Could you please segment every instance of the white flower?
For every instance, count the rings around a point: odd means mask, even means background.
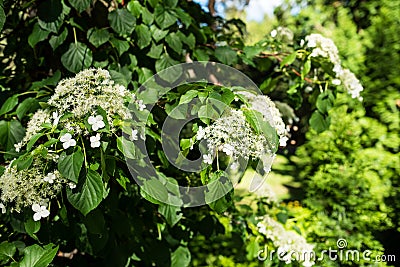
[[[279,146],[284,147],[286,146],[288,139],[288,137],[286,136],[282,136],[281,138],[280,136],[279,142]]]
[[[63,144],[63,148],[66,149],[70,147],[72,147],[76,145],[76,141],[73,139],[71,134],[69,133],[67,133],[63,135],[60,139],[60,140]]]
[[[0,207],[2,214],[6,213],[6,208],[4,204],[2,203],[0,203]]]
[[[69,189],[72,189],[76,188],[76,184],[71,182],[69,184],[68,182],[68,186],[71,188]]]
[[[32,206],[32,210],[36,213],[33,216],[34,221],[37,221],[41,219],[42,218],[48,217],[50,213],[47,209],[46,206],[41,206],[38,204],[33,204]]]
[[[333,85],[340,85],[341,83],[340,79],[333,79],[332,82]]]
[[[140,111],[142,111],[147,107],[145,106],[147,105],[143,104],[143,100],[138,100],[137,103]]]
[[[124,96],[125,94],[126,88],[122,85],[121,85],[118,87],[118,91],[121,96]]]
[[[95,136],[91,136],[90,139],[91,144],[90,144],[92,148],[100,147],[100,135],[98,132]]]
[[[52,113],[53,122],[53,126],[59,125],[58,124],[59,120],[61,116],[62,115],[59,115],[57,111]]]
[[[300,44],[300,46],[304,46],[305,42],[304,39],[301,39]]]
[[[277,30],[273,29],[275,30],[272,30],[270,34],[271,36],[271,37],[275,38],[277,34]]]
[[[50,172],[50,173],[47,174],[43,179],[43,180],[52,184],[56,178],[56,175],[55,174]]]
[[[103,117],[100,115],[96,115],[98,116],[90,116],[88,119],[88,123],[92,126],[92,130],[94,131],[98,131],[97,130],[105,127],[105,122],[104,124]]]
[[[228,155],[228,156],[232,156],[234,151],[234,147],[232,145],[228,144],[224,144],[222,148],[222,151]]]
[[[203,136],[204,138],[206,132],[205,131],[203,127],[201,126],[199,126],[197,133],[196,139],[199,140],[203,139]]]
[[[133,129],[132,128],[131,137],[130,135],[130,140],[133,141],[138,140],[138,135],[137,137],[138,131]]]
[[[207,164],[212,164],[213,162],[213,158],[211,154],[207,154],[203,155],[203,162]]]

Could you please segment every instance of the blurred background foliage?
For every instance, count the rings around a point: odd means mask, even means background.
[[[398,262],[400,257],[397,245],[400,238],[399,140],[400,74],[400,2],[387,0],[359,1],[298,0],[287,1],[261,22],[242,23],[243,13],[231,7],[223,17],[214,17],[199,5],[190,1],[121,1],[0,1],[5,15],[0,14],[0,25],[4,22],[1,38],[0,85],[0,101],[4,108],[0,112],[0,142],[2,163],[16,155],[12,144],[22,138],[29,115],[40,107],[40,103],[47,100],[59,80],[89,66],[108,68],[115,80],[133,90],[158,71],[180,62],[186,62],[188,52],[192,60],[211,60],[233,66],[247,74],[273,99],[293,107],[299,120],[292,122],[291,140],[287,149],[282,150],[268,179],[278,198],[277,202],[268,201],[268,196],[260,196],[238,189],[234,197],[237,204],[229,208],[228,212],[219,215],[208,207],[183,210],[181,222],[176,225],[168,226],[154,205],[141,198],[134,185],[129,185],[126,192],[111,194],[102,206],[106,213],[95,212],[85,219],[80,215],[74,215],[69,223],[74,227],[66,227],[58,222],[50,226],[59,229],[54,236],[49,235],[50,224],[37,234],[43,242],[58,242],[65,252],[76,248],[88,254],[76,255],[72,261],[57,257],[53,265],[90,266],[165,266],[169,265],[220,266],[283,266],[283,262],[257,261],[257,251],[265,245],[274,246],[257,231],[256,218],[268,214],[273,216],[288,229],[306,236],[309,243],[316,245],[316,252],[335,246],[338,238],[346,238],[349,249],[371,250],[374,254],[395,254]],[[294,40],[301,40],[308,34],[316,32],[333,39],[338,47],[344,65],[360,78],[364,87],[362,104],[340,93],[334,106],[329,112],[330,128],[319,134],[307,125],[313,109],[302,101],[309,95],[303,91],[288,96],[290,76],[273,71],[280,64],[276,59],[247,57],[242,51],[259,41],[270,38],[270,32],[279,26],[288,27],[294,34]],[[2,215],[1,240],[24,240],[27,245],[35,243],[35,238],[27,235],[20,221]],[[338,262],[326,260],[316,266],[371,266],[370,262]],[[0,260],[7,259],[4,244]],[[265,80],[266,73],[274,79],[275,83]],[[107,231],[108,244],[100,235]],[[384,262],[373,266],[387,266]]]

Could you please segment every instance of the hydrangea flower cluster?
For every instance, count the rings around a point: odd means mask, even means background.
[[[49,158],[35,157],[30,168],[22,171],[18,171],[17,166],[15,166],[11,163],[7,166],[0,180],[0,185],[1,193],[0,200],[4,203],[14,203],[14,208],[7,204],[7,207],[20,213],[21,208],[37,204],[43,206],[43,204],[48,202],[49,199],[56,197],[62,188],[62,185],[68,182],[63,178],[62,178],[58,170],[52,170],[50,171],[46,169],[49,164],[57,162],[56,158]]]
[[[315,263],[312,261],[311,256],[313,253],[314,245],[308,244],[304,237],[293,231],[289,231],[284,228],[283,225],[278,222],[270,217],[266,215],[262,219],[257,225],[258,230],[261,234],[265,235],[267,239],[271,240],[278,249],[277,253],[280,255],[284,255],[282,258],[284,259],[286,264],[290,264],[293,259],[297,259],[301,261],[303,266],[308,267],[313,266]]]
[[[289,28],[280,26],[273,30],[272,30],[270,34],[272,38],[277,38],[285,42],[291,43],[293,42],[294,34]]]
[[[223,115],[210,125],[204,128],[200,126],[197,133],[196,139],[199,140],[205,139],[207,143],[208,154],[203,155],[203,163],[212,164],[214,157],[219,150],[230,156],[235,161],[239,158],[243,158],[247,161],[250,157],[255,159],[257,158],[263,161],[264,165],[264,171],[268,174],[275,154],[270,148],[272,140],[268,140],[264,135],[255,133],[248,122],[247,122],[242,110],[229,109]]]
[[[79,73],[74,77],[60,81],[53,96],[49,100],[46,109],[38,110],[28,123],[25,136],[21,142],[15,145],[16,151],[20,152],[32,139],[36,141],[43,136],[44,141],[51,141],[48,147],[42,143],[29,153],[29,157],[34,157],[31,165],[20,170],[11,162],[0,178],[0,198],[2,211],[9,208],[13,211],[20,212],[23,207],[30,207],[34,212],[34,220],[39,220],[50,215],[46,204],[50,199],[55,198],[64,185],[72,189],[77,185],[69,181],[57,171],[57,164],[60,152],[74,147],[84,140],[90,143],[91,148],[96,149],[100,147],[102,135],[114,133],[123,126],[123,121],[132,119],[131,113],[127,107],[129,103],[133,103],[139,111],[147,107],[123,86],[114,83],[108,71],[100,69],[88,69]],[[137,139],[137,131],[132,136]]]
[[[337,79],[333,80],[333,84],[338,85],[343,84],[343,86],[352,97],[361,100],[360,92],[364,90],[360,82],[353,73],[349,70],[342,67],[340,59],[338,50],[336,46],[332,40],[323,36],[319,34],[312,34],[305,37],[306,42],[308,47],[313,49],[310,57],[321,57],[329,59],[334,65],[333,70],[335,72]]]
[[[257,95],[247,91],[240,91],[238,93],[246,98],[251,109],[260,112],[263,116],[264,121],[266,121],[274,128],[275,128],[279,137],[279,146],[285,147],[288,140],[288,135],[289,135],[284,122],[283,123],[282,117],[280,111],[276,107],[275,103],[266,95]]]

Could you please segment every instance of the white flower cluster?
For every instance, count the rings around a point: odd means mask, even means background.
[[[323,57],[328,59],[334,64],[333,70],[335,73],[337,78],[332,81],[335,85],[343,84],[343,86],[353,98],[357,98],[361,100],[360,92],[364,90],[360,82],[353,73],[349,70],[342,67],[340,59],[338,50],[336,46],[332,40],[323,36],[319,34],[312,34],[305,37],[307,43],[307,47],[313,48],[312,52],[310,56],[313,57]]]
[[[121,119],[130,119],[131,115],[125,105],[126,97],[134,98],[135,96],[128,91],[124,86],[115,84],[107,70],[99,69],[88,69],[78,73],[75,77],[62,80],[55,89],[55,92],[48,102],[49,105],[55,107],[61,115],[69,112],[75,115],[76,118],[80,118],[92,113],[99,107],[106,111],[108,124],[112,124],[112,117],[117,114],[123,118]]]
[[[88,69],[79,73],[74,77],[60,81],[53,95],[48,102],[49,108],[45,110],[38,110],[32,117],[27,126],[26,134],[22,141],[15,145],[16,151],[19,152],[23,146],[31,140],[33,136],[43,130],[43,124],[47,124],[53,127],[58,127],[69,131],[59,137],[64,149],[75,146],[76,142],[74,135],[89,135],[89,129],[86,128],[84,121],[91,126],[91,131],[95,132],[104,128],[107,122],[110,127],[111,132],[117,131],[113,123],[113,119],[117,116],[123,120],[128,120],[132,118],[131,114],[127,106],[128,102],[133,101],[139,110],[143,110],[146,107],[141,100],[136,100],[135,95],[130,93],[124,86],[115,84],[107,70],[99,69]],[[90,137],[91,147],[95,148],[100,146],[100,136],[98,133]],[[98,107],[105,111],[105,115],[98,114]],[[63,115],[68,115],[64,120]]]
[[[273,242],[274,246],[278,248],[277,254],[282,255],[286,255],[282,257],[285,261],[286,264],[290,264],[293,259],[301,260],[303,266],[308,267],[313,266],[315,263],[312,261],[311,256],[313,252],[314,246],[310,244],[308,244],[304,237],[293,231],[289,231],[284,228],[283,225],[278,222],[270,217],[266,215],[264,216],[262,221],[258,222],[257,227],[259,232],[264,235]]]
[[[196,138],[199,140],[205,139],[207,143],[208,153],[203,156],[203,161],[208,164],[212,164],[215,154],[219,151],[223,152],[234,160],[241,158],[248,159],[251,157],[263,160],[275,155],[270,148],[271,141],[266,139],[264,135],[256,134],[252,129],[241,110],[230,109],[212,124],[204,128],[200,126],[198,130]],[[265,171],[267,174],[270,170],[270,163],[268,166],[264,165]]]
[[[18,153],[21,149],[23,145],[24,145],[31,140],[33,136],[40,132],[41,129],[42,131],[42,125],[46,123],[51,123],[51,117],[50,113],[46,110],[37,110],[39,111],[35,112],[30,120],[27,125],[27,129],[25,135],[23,139],[20,143],[14,145],[15,148]]]
[[[292,31],[289,28],[280,26],[275,29],[271,31],[270,36],[271,34],[271,37],[280,39],[280,40],[291,43],[293,41],[294,35]]]
[[[1,190],[0,200],[4,203],[14,203],[14,207],[8,207],[11,211],[14,210],[20,212],[21,208],[30,206],[41,203],[46,203],[50,199],[55,197],[60,192],[62,185],[67,181],[61,177],[60,173],[56,170],[48,173],[44,173],[45,168],[48,163],[48,159],[39,158],[35,158],[30,168],[22,171],[18,171],[16,166],[12,164],[8,165],[0,179],[0,192]]]
[[[268,96],[264,95],[257,95],[247,91],[241,91],[237,93],[245,97],[250,105],[250,108],[261,113],[263,116],[264,121],[266,121],[274,128],[275,128],[279,137],[279,146],[285,147],[288,139],[288,135],[289,135],[284,122],[283,122],[281,114],[277,108],[275,104]]]

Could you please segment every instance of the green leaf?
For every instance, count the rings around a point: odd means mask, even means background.
[[[110,25],[115,32],[121,35],[130,35],[133,31],[135,27],[136,23],[136,19],[128,10],[124,9],[117,9],[108,14],[108,18]]]
[[[302,79],[304,79],[305,76],[310,72],[311,68],[311,61],[309,58],[304,64],[301,74]]]
[[[2,106],[0,110],[0,116],[5,114],[9,112],[14,109],[14,108],[18,103],[18,95],[15,94],[7,99]]]
[[[29,45],[33,48],[36,44],[46,39],[50,33],[49,31],[43,30],[40,27],[38,23],[36,23],[33,28],[32,33],[29,35],[28,40]]]
[[[173,59],[167,54],[163,54],[160,58],[160,59],[156,61],[155,67],[157,72],[159,72],[168,68],[169,67],[179,64],[179,62]],[[169,82],[173,82],[177,80],[182,74],[182,68],[179,66],[174,67],[176,68],[172,68],[165,71],[161,73],[159,73],[159,76],[163,79]]]
[[[30,151],[32,147],[36,142],[41,137],[45,134],[41,133],[37,133],[39,134],[36,134],[31,138],[27,144],[27,151]]]
[[[68,33],[68,32],[67,28],[64,28],[64,29],[60,35],[54,35],[50,38],[49,42],[53,50],[53,51],[62,44],[63,44],[67,37]]]
[[[35,221],[31,218],[30,218],[24,223],[25,229],[25,231],[32,237],[34,237],[34,234],[38,232],[39,231],[41,226],[40,221]]]
[[[4,258],[4,257],[8,258],[12,258],[14,255],[16,251],[16,246],[12,243],[6,242],[8,241],[3,241],[0,245],[0,258]]]
[[[215,51],[215,55],[218,60],[222,63],[227,65],[231,65],[237,62],[237,55],[236,51],[232,50],[229,46],[223,46],[221,47],[217,47]]]
[[[92,62],[92,52],[85,44],[78,42],[76,43],[71,43],[68,50],[62,55],[61,60],[62,63],[65,68],[71,72],[76,73],[84,69],[89,68]]]
[[[85,10],[88,9],[92,1],[93,0],[69,0],[69,2],[71,5],[73,7],[80,13]]]
[[[122,136],[117,138],[117,147],[123,154],[126,158],[135,159],[137,158],[137,154],[136,151],[137,149],[134,143],[134,142],[131,141],[126,139],[126,138]]]
[[[19,158],[13,162],[13,164],[17,164],[17,170],[19,171],[27,169],[30,167],[33,161],[33,156],[29,155],[24,157]]]
[[[124,52],[128,51],[129,47],[129,43],[126,41],[114,38],[111,38],[110,41],[113,47],[117,49],[119,55],[121,56]]]
[[[0,31],[2,30],[6,19],[6,15],[2,6],[1,4],[0,7]]]
[[[58,82],[61,78],[61,74],[60,70],[57,70],[54,74],[53,76],[43,79],[40,81],[33,82],[30,88],[30,90],[36,90],[46,86],[52,85],[50,86],[56,86]]]
[[[154,14],[156,23],[161,29],[165,29],[171,26],[176,23],[177,19],[173,13],[169,10],[166,10],[163,5],[158,5],[155,7]]]
[[[164,0],[165,7],[166,6],[170,8],[173,8],[177,6],[178,0]]]
[[[196,48],[193,53],[195,58],[199,61],[207,61],[209,60],[209,56],[206,50],[198,48]]]
[[[323,92],[317,97],[316,106],[318,110],[319,111],[323,114],[327,114],[329,110],[333,107],[335,98],[331,91],[328,90]]]
[[[168,192],[166,188],[160,181],[155,179],[150,179],[152,180],[145,180],[143,186],[140,188],[142,189],[148,194],[155,199],[164,203],[168,200]]]
[[[310,124],[313,129],[319,133],[323,132],[324,131],[329,128],[329,123],[330,125],[328,118],[324,118],[323,114],[322,114],[318,111],[314,111],[309,121]]]
[[[180,30],[177,34],[179,35],[180,40],[184,43],[192,50],[194,49],[196,42],[195,36],[191,33],[187,36],[185,36]]]
[[[0,121],[0,144],[8,151],[14,148],[14,144],[20,142],[25,135],[25,130],[24,128],[19,121],[15,120],[11,120],[13,121]]]
[[[255,240],[250,240],[246,246],[247,255],[246,256],[249,261],[250,261],[257,257],[258,253],[259,253],[260,249],[258,242]]]
[[[44,0],[38,7],[38,9],[37,14],[39,19],[38,22],[41,28],[45,30],[57,33],[61,26],[63,22],[65,16],[64,12],[64,7],[61,1],[62,0]]]
[[[187,247],[179,246],[175,251],[171,253],[171,267],[188,267],[191,261],[191,255],[189,250]]]
[[[155,8],[156,6],[159,2],[159,0],[147,0],[148,3],[150,3],[151,7]]]
[[[251,60],[256,56],[261,53],[264,49],[263,47],[259,46],[248,46],[244,47],[243,51],[245,54],[246,58],[251,59]]]
[[[281,69],[283,66],[292,64],[295,60],[297,56],[297,51],[289,55],[284,58],[281,63],[280,65]]]
[[[214,120],[218,118],[219,116],[218,112],[213,108],[211,104],[208,104],[201,106],[198,112],[198,115],[200,119],[212,119]]]
[[[182,208],[174,206],[165,204],[164,205],[160,205],[158,208],[158,212],[163,215],[163,216],[166,220],[168,224],[172,227],[183,217],[183,214],[181,213],[181,209]]]
[[[84,161],[84,156],[80,149],[69,155],[66,154],[66,152],[61,153],[61,154],[58,161],[58,169],[61,175],[71,181],[75,183],[79,183],[78,182],[79,175]]]
[[[113,70],[109,70],[110,75],[112,79],[116,83],[122,85],[126,87],[128,87],[129,81],[127,81],[125,76],[121,73],[117,71]]]
[[[143,8],[139,1],[135,0],[128,2],[127,9],[137,18],[139,18],[144,9]]]
[[[190,90],[185,93],[185,94],[181,96],[179,103],[180,104],[188,103],[192,101],[192,99],[193,99],[198,96],[198,91],[196,90]]]
[[[276,129],[270,125],[267,121],[264,120],[263,116],[260,112],[252,110],[247,109],[243,109],[243,114],[245,115],[246,119],[246,120],[257,134],[263,134],[266,138],[270,146],[269,148],[272,152],[276,152],[279,146],[279,138],[277,134]]]
[[[152,57],[150,58],[158,59],[160,56],[163,50],[163,44],[157,45],[156,45],[153,43],[151,47],[149,53],[148,51],[147,56]]]
[[[205,193],[205,200],[208,205],[213,209],[219,213],[223,212],[232,204],[227,201],[225,197],[233,188],[232,184],[224,171],[218,171],[210,174],[210,179],[207,185],[207,190]]]
[[[156,25],[152,25],[150,28],[150,30],[152,34],[153,39],[157,42],[158,42],[163,39],[164,39],[167,34],[168,34],[168,30],[163,30],[159,29]]]
[[[151,34],[150,30],[146,25],[142,24],[141,24],[137,26],[135,30],[136,33],[138,38],[137,43],[140,49],[142,49],[148,46],[151,42]]]
[[[17,106],[16,113],[19,120],[20,120],[28,113],[35,110],[40,107],[39,102],[34,98],[28,98],[26,99]]]
[[[88,41],[96,47],[96,48],[107,42],[110,38],[110,35],[108,31],[109,30],[103,29],[92,28],[88,30],[87,35]]]
[[[174,50],[176,53],[181,54],[182,54],[182,43],[179,36],[175,32],[171,33],[165,39],[170,48]]]
[[[185,150],[190,148],[192,144],[191,143],[191,139],[186,139],[184,138],[180,140],[180,146],[182,150]]]
[[[55,256],[58,250],[58,246],[57,246],[53,248],[54,244],[50,243],[43,248],[36,244],[33,245],[25,248],[24,251],[24,256],[19,266],[22,267],[42,267],[47,266],[51,263]]]
[[[154,19],[154,15],[146,8],[145,7],[142,11],[141,16],[142,14],[142,19],[144,24],[149,25],[153,23]]]
[[[86,175],[83,179],[85,180],[79,182],[77,188],[73,191],[77,191],[74,194],[72,190],[67,189],[67,195],[69,202],[85,216],[92,210],[96,208],[100,203],[103,197],[104,193],[104,188],[101,176],[95,171],[89,169]]]

